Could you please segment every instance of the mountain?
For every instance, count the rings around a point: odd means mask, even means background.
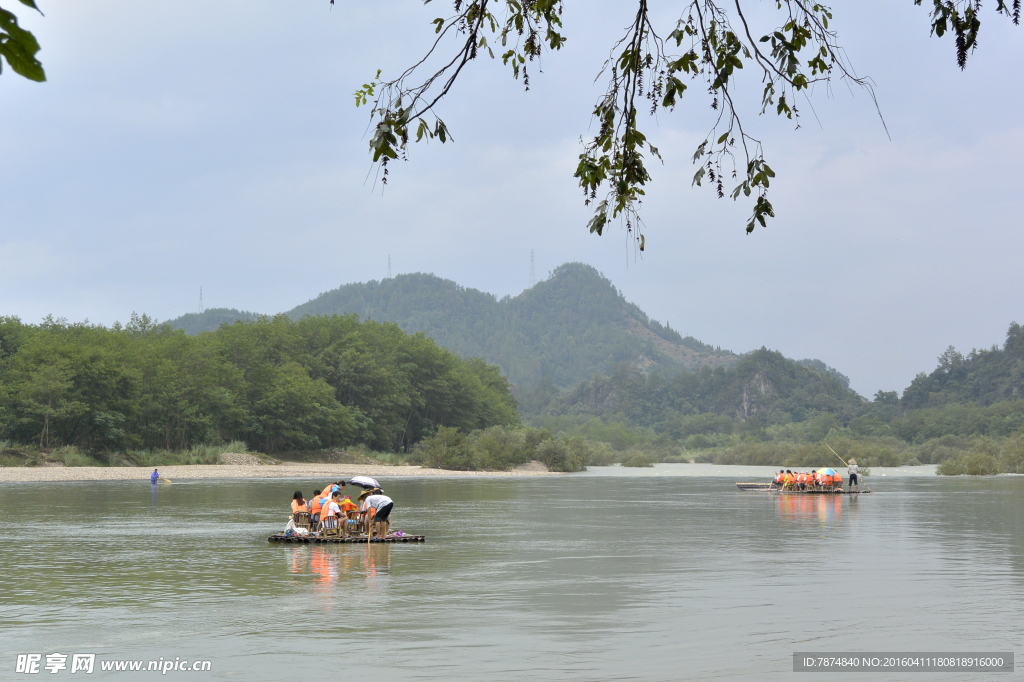
[[[904,392],[899,404],[902,410],[910,410],[942,406],[955,403],[987,406],[997,402],[1024,398],[1024,328],[1013,322],[1009,328],[1004,346],[972,351],[965,356],[951,346],[938,359],[939,365],[931,374],[920,373]]]
[[[294,320],[307,315],[357,314],[361,318],[396,323],[407,333],[423,332],[438,343],[464,357],[480,357],[503,368],[512,383],[525,388],[548,383],[566,389],[623,363],[643,370],[647,374],[672,375],[684,370],[735,365],[740,357],[685,336],[647,316],[638,306],[627,301],[611,282],[592,267],[576,262],[559,266],[550,277],[515,297],[497,297],[430,274],[407,274],[379,281],[349,284],[325,293],[285,313]],[[222,323],[251,318],[254,314],[222,308],[171,320],[170,325],[192,334],[217,328]]]
[[[676,440],[689,435],[693,415],[721,415],[729,419],[725,422],[700,422],[731,430],[730,421],[747,422],[756,415],[756,422],[762,424],[784,424],[803,421],[821,413],[836,415],[844,422],[855,416],[864,403],[863,399],[844,384],[845,377],[827,367],[822,369],[786,358],[780,353],[763,348],[741,356],[735,366],[712,368],[706,366],[695,372],[684,372],[668,377],[643,373],[631,366],[619,365],[608,375],[597,375],[562,395],[552,396],[550,402],[535,412],[547,417],[568,417],[591,416],[614,421],[624,421],[632,426],[651,428],[657,434],[667,434]]]
[[[204,331],[212,331],[217,329],[223,324],[229,324],[239,320],[248,321],[256,321],[261,315],[257,313],[226,308],[213,308],[200,313],[191,313],[185,314],[169,322],[172,327],[183,329],[188,335],[195,335]]]

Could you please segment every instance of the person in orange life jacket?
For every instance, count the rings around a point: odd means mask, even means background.
[[[336,523],[341,521],[341,511],[340,504],[341,496],[340,492],[334,492],[329,500],[323,505],[321,513],[321,519],[322,525],[326,525],[326,527],[334,527]]]
[[[309,510],[306,500],[303,497],[301,491],[295,491],[291,504],[292,514],[300,512],[308,512]]]
[[[785,470],[780,469],[780,471],[775,477],[773,482],[775,486],[780,488],[784,486],[785,480]]]
[[[342,525],[343,531],[345,535],[348,535],[348,523],[350,519],[354,517],[359,508],[357,504],[352,501],[348,495],[344,495],[339,499],[340,513],[339,521]]]
[[[319,520],[321,511],[322,511],[321,490],[317,489],[314,492],[309,504],[309,509],[311,516],[311,522],[315,530],[316,524]]]

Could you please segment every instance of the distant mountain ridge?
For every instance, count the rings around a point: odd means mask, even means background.
[[[905,391],[899,403],[903,410],[921,409],[959,403],[986,406],[997,402],[1024,399],[1024,328],[1015,322],[1009,326],[1003,348],[995,345],[988,349],[975,349],[965,356],[951,346],[938,358],[938,367],[929,374],[919,373]]]
[[[395,323],[408,333],[422,332],[463,357],[480,357],[503,368],[514,385],[531,387],[546,379],[565,389],[602,372],[609,372],[616,363],[627,363],[649,373],[673,374],[683,370],[734,365],[740,357],[686,336],[648,317],[638,306],[627,301],[611,282],[591,266],[571,262],[556,269],[550,277],[517,296],[501,298],[430,274],[414,273],[378,281],[348,284],[325,293],[285,313],[294,320],[307,315],[356,314],[361,318]],[[187,314],[168,323],[191,334],[215,329],[222,324],[257,318],[255,313],[230,309],[212,309],[206,312]]]

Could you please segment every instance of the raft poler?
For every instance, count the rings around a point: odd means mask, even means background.
[[[157,484],[160,478],[159,471],[155,468],[152,473],[150,477],[152,486]]]
[[[365,498],[364,503],[367,514],[367,522],[368,534],[370,529],[375,523],[380,523],[384,524],[382,528],[384,537],[389,534],[389,520],[390,514],[393,509],[393,501],[390,497],[383,495],[381,490],[378,488],[371,491],[370,495]]]
[[[849,461],[848,468],[849,486],[852,490],[855,486],[859,494],[859,468],[855,459],[851,458]]]

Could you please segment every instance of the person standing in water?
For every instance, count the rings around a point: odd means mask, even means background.
[[[858,493],[859,491],[859,483],[858,478],[859,468],[855,459],[850,459],[848,464],[849,486],[852,490],[855,486]]]
[[[150,477],[152,486],[153,485],[157,485],[158,482],[160,478],[160,476],[157,469],[156,470],[155,468]]]

